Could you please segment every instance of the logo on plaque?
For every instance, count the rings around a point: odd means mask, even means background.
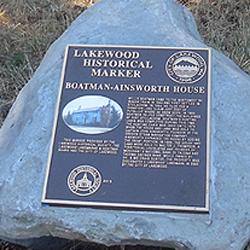
[[[198,54],[194,52],[188,51],[183,51],[175,53],[167,60],[165,68],[167,75],[173,80],[178,83],[186,83],[190,84],[194,83],[198,81],[205,75],[206,71],[206,63],[204,59]]]
[[[85,165],[81,165],[83,166],[79,166],[71,171],[69,175],[67,180],[69,189],[74,193],[79,196],[88,196],[96,192],[99,188],[101,184],[102,180],[102,178],[100,172],[95,168],[91,166]]]

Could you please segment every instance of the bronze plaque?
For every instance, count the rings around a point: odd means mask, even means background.
[[[58,101],[56,109],[54,127],[43,195],[42,202],[51,205],[89,206],[96,207],[130,209],[171,210],[203,212],[209,212],[209,131],[210,101],[210,50],[205,48],[177,48],[157,47],[90,45],[68,45],[66,50]]]

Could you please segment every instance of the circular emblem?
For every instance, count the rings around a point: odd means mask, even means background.
[[[196,82],[202,78],[206,72],[206,63],[204,59],[198,54],[194,52],[190,51],[179,51],[181,52],[174,53],[167,61],[165,67],[166,72],[169,77],[174,81],[178,83],[185,83],[190,84]]]
[[[81,165],[72,170],[69,175],[67,181],[68,186],[70,190],[74,193],[79,196],[88,196],[96,192],[99,188],[101,184],[102,180],[102,179],[101,175],[97,169],[91,166],[85,165]]]

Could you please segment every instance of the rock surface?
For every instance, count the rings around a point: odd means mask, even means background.
[[[64,50],[66,44],[112,44],[196,47],[205,47],[197,31],[193,17],[186,9],[175,4],[173,0],[103,0],[82,14],[70,27],[50,48],[35,74],[19,95],[0,131],[0,238],[5,238],[19,240],[51,235],[64,238],[93,241],[108,245],[119,244],[138,244],[168,246],[174,246],[179,249],[219,250],[223,249],[232,250],[243,249],[250,236],[250,170],[250,77],[239,69],[234,63],[213,49],[212,90],[211,175],[211,212],[207,214],[198,214],[166,212],[147,212],[117,211],[86,208],[61,208],[41,206],[41,198],[52,125]]]

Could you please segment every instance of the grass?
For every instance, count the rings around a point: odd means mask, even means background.
[[[221,51],[239,65],[242,69],[248,73],[250,73],[250,0],[204,0],[198,4],[194,5],[191,9],[197,21],[199,30],[207,44]]]
[[[91,1],[85,1],[47,0],[1,0],[0,7],[0,126],[3,121],[20,90],[31,77],[38,66],[42,58],[52,42],[64,31],[77,16],[91,4]]]
[[[40,61],[51,44],[70,24],[77,16],[89,6],[93,4],[95,0],[1,0],[0,5],[0,127],[19,92],[26,83],[32,76],[39,65]],[[245,72],[250,73],[250,4],[249,0],[177,0],[182,4],[187,6],[193,13],[196,19],[199,30],[207,44],[221,51],[237,63]],[[1,243],[0,246],[1,250],[5,249]]]

